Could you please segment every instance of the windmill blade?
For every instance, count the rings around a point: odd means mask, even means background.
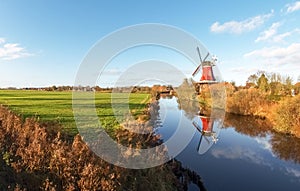
[[[208,144],[210,144],[210,143],[209,139],[205,136],[204,137]]]
[[[200,70],[200,68],[202,64],[200,64],[193,73],[192,76],[195,76]]]
[[[200,132],[202,133],[202,131],[199,125],[194,121],[192,123],[195,128]]]
[[[197,148],[198,153],[199,152],[200,146],[203,138],[203,134],[201,134],[199,142]]]
[[[209,51],[203,61],[204,62],[207,58],[209,55]]]
[[[197,51],[200,58],[200,62],[202,63],[203,62],[202,59],[199,47],[197,47]]]

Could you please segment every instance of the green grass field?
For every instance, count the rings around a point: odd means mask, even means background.
[[[63,126],[64,130],[72,134],[76,133],[77,131],[74,119],[72,107],[72,92],[55,92],[43,91],[21,90],[0,90],[0,103],[7,106],[15,112],[21,114],[24,118],[29,117],[35,117],[44,122],[49,121],[55,121],[59,123]],[[111,105],[111,93],[101,93],[95,92],[95,100],[96,110],[102,125],[106,130],[111,131],[119,126],[119,124]],[[150,94],[139,94],[131,93],[127,100],[128,94],[121,93],[119,94],[115,94],[118,99],[114,99],[118,104],[128,106],[133,116],[140,115],[144,110],[147,104],[150,100]],[[122,113],[121,108],[120,110],[116,110],[116,112]],[[129,99],[129,104],[127,103]]]

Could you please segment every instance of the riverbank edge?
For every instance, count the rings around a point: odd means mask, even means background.
[[[278,123],[278,118],[280,118],[279,113],[278,115],[279,108],[283,106],[281,103],[274,103],[271,105],[267,105],[268,109],[262,109],[255,111],[245,112],[233,111],[229,109],[228,108],[228,104],[226,104],[225,113],[225,115],[229,115],[227,114],[238,116],[253,117],[257,119],[264,120],[268,123],[269,123],[271,128],[269,128],[279,133],[295,136],[295,137],[300,138],[300,127],[298,128],[291,129],[287,128],[281,128],[281,127]],[[217,110],[221,108],[210,108],[210,107],[202,103],[202,105],[205,105],[207,108],[200,110],[200,113],[205,114],[210,114],[212,110],[216,109]],[[291,126],[295,126],[295,123],[291,122],[290,121]],[[243,108],[238,109],[243,111]]]

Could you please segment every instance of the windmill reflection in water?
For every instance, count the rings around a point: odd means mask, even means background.
[[[209,148],[219,140],[218,138],[219,132],[222,126],[222,120],[218,118],[215,118],[207,116],[202,115],[198,115],[194,121],[192,123],[193,125],[197,130],[200,134],[200,138],[197,147],[197,151],[199,154],[203,154],[209,150]]]
[[[208,151],[208,150],[212,145],[218,141],[218,135],[222,125],[222,120],[216,117],[211,117],[211,115],[205,115],[200,112],[203,108],[200,108],[199,114],[197,115],[195,120],[192,122],[193,126],[197,129],[198,132],[200,132],[200,139],[198,143],[197,150],[199,154],[203,154]],[[202,69],[202,73],[201,77],[199,81],[195,83],[196,85],[196,92],[197,94],[201,94],[201,89],[203,89],[203,87],[218,83],[218,82],[215,77],[213,72],[213,68],[216,64],[217,60],[217,56],[212,56],[211,61],[206,59],[211,55],[208,51],[206,55],[203,60],[201,54],[199,47],[197,47],[197,51],[200,59],[200,63],[192,75],[193,76],[197,75],[199,73],[200,69]]]

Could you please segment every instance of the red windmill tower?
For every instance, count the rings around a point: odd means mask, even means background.
[[[216,65],[215,63],[217,60],[218,59],[214,56],[212,57],[212,61],[207,61],[206,59],[210,56],[209,51],[203,60],[202,59],[202,58],[199,47],[197,47],[197,51],[199,55],[200,60],[200,64],[199,65],[193,73],[192,76],[195,76],[200,70],[201,67],[202,69],[202,75],[199,82],[196,82],[196,86],[198,86],[197,90],[198,94],[201,90],[201,85],[217,83],[216,79],[213,72],[213,68],[212,67]]]

